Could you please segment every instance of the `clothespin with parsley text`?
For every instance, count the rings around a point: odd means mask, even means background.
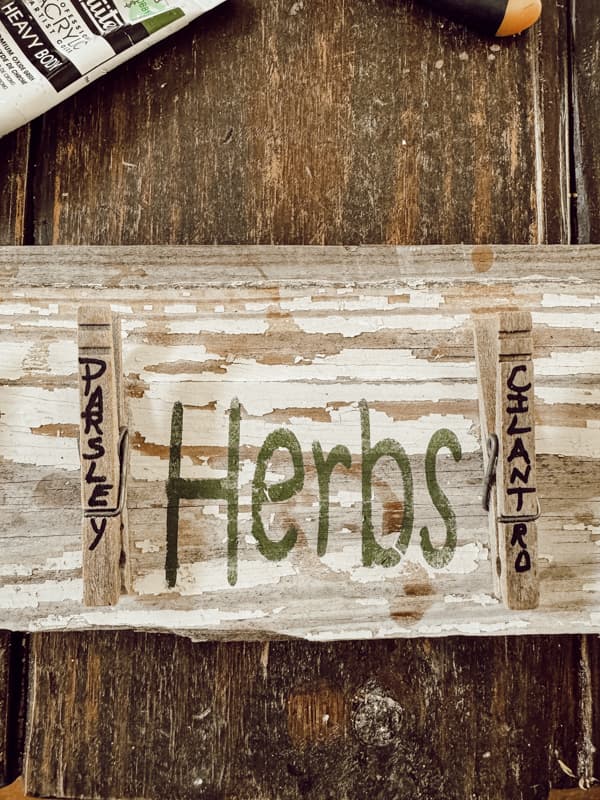
[[[86,305],[79,308],[78,315],[79,382],[80,406],[80,454],[83,510],[82,533],[83,603],[90,606],[114,605],[118,600],[122,587],[121,564],[126,532],[126,489],[128,454],[128,439],[127,428],[124,424],[124,398],[121,389],[121,366],[120,325],[108,306]]]

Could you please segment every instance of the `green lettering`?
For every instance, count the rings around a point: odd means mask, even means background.
[[[329,527],[329,494],[331,474],[336,465],[340,464],[347,469],[351,469],[351,455],[349,449],[342,445],[336,445],[324,460],[322,448],[319,442],[315,441],[312,446],[313,456],[318,477],[319,493],[319,515],[317,551],[319,556],[324,556],[327,550]]]
[[[179,504],[181,499],[218,499],[227,501],[228,515],[227,533],[228,537],[228,583],[233,586],[237,581],[238,534],[238,498],[240,423],[240,402],[235,398],[230,403],[228,454],[228,471],[226,477],[221,479],[181,479],[180,474],[182,433],[183,423],[183,406],[179,403],[175,403],[172,411],[169,474],[167,485],[167,547],[165,569],[167,585],[172,588],[176,585],[178,564],[178,542]]]
[[[183,405],[177,401],[172,408],[168,479],[167,484],[167,527],[165,573],[167,585],[172,588],[176,584],[178,565],[179,497],[173,492],[173,484],[180,477],[183,413]]]
[[[427,526],[423,527],[420,532],[421,543],[424,559],[434,568],[441,569],[449,563],[455,552],[457,539],[456,526],[456,517],[446,495],[441,489],[437,481],[436,468],[436,456],[440,449],[447,448],[457,463],[462,457],[462,452],[459,440],[453,432],[447,429],[440,429],[432,436],[427,449],[425,460],[425,468],[428,491],[435,507],[444,521],[446,528],[446,541],[440,548],[433,547]]]
[[[362,556],[364,566],[381,565],[387,567],[395,566],[406,551],[412,532],[414,511],[413,506],[413,491],[412,474],[409,459],[401,445],[395,439],[385,439],[380,441],[372,448],[370,442],[370,424],[368,403],[364,400],[359,402],[361,426],[362,458]],[[392,458],[398,466],[402,474],[404,493],[404,512],[401,532],[393,547],[384,549],[375,539],[372,522],[372,473],[377,462],[384,456]]]
[[[280,541],[273,541],[267,537],[261,517],[261,509],[264,502],[282,502],[289,499],[304,487],[304,466],[300,444],[296,436],[286,429],[280,428],[270,433],[265,440],[258,454],[252,489],[252,532],[258,543],[258,548],[263,555],[270,560],[277,561],[285,558],[296,543],[298,531],[295,525],[290,526]],[[267,464],[277,449],[287,449],[291,455],[294,472],[292,477],[267,488],[265,481]]]

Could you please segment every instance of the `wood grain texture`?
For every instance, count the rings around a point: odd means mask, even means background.
[[[577,218],[577,241],[581,243],[596,242],[600,240],[600,152],[598,146],[600,111],[600,88],[597,83],[600,70],[600,10],[594,0],[572,0],[569,4],[571,21],[572,51],[572,106],[574,139],[573,146]]]
[[[27,183],[30,136],[30,130],[28,126],[18,131],[5,137],[0,140],[0,245],[19,245],[26,244],[26,223],[27,189],[31,190]]]
[[[541,25],[511,41],[485,40],[408,3],[388,0],[323,0],[302,4],[279,0],[231,0],[183,31],[46,114],[35,152],[34,243],[43,244],[289,243],[312,244],[473,242],[533,243],[568,242],[566,12],[554,3],[547,7]]]
[[[8,293],[0,307],[3,347],[0,444],[4,480],[1,601],[9,625],[19,628],[123,626],[190,631],[196,636],[336,638],[597,630],[600,620],[597,544],[598,458],[598,248],[490,248],[488,271],[480,272],[481,248],[204,248],[40,248],[4,250],[0,278]],[[481,455],[472,314],[516,307],[533,314],[535,329],[538,476],[543,518],[539,521],[541,610],[511,615],[493,598],[486,516],[480,506]],[[115,610],[86,611],[80,607],[79,490],[76,322],[79,300],[89,302],[92,284],[95,303],[111,305],[122,317],[124,367],[132,445],[129,506],[134,597],[123,599]],[[280,505],[274,494],[256,504],[258,463],[266,441],[284,428],[295,435],[304,481]],[[349,464],[333,478],[324,539],[320,531],[324,504],[315,440],[326,454],[344,444]],[[176,513],[171,489],[174,415],[179,406],[181,462],[174,477],[187,487],[204,480],[203,497],[178,487]],[[376,441],[398,439],[406,454],[367,473]],[[433,457],[444,495],[435,502],[431,487],[430,446],[442,430],[447,451]],[[233,530],[223,476],[229,475],[232,453],[239,453]],[[269,486],[290,476],[290,460],[269,458]],[[233,397],[240,403],[239,445],[232,441]],[[293,522],[296,536],[290,548],[277,544]],[[452,520],[441,512],[444,501],[454,509]]]
[[[546,2],[542,24],[523,39],[500,44],[500,50],[403,3],[305,3],[301,14],[288,14],[300,4],[246,2],[231,2],[184,33],[97,84],[45,117],[41,142],[36,148],[35,242],[92,243],[315,242],[568,241],[566,10]],[[269,645],[194,645],[173,637],[99,633],[75,636],[37,635],[31,686],[38,685],[28,763],[30,790],[54,796],[106,797],[317,798],[348,796],[424,800],[441,797],[492,800],[547,799],[549,787],[576,785],[558,767],[554,751],[577,771],[580,638],[421,641],[323,645],[304,643]],[[396,702],[411,711],[406,735],[378,748],[369,735],[381,717],[368,711],[383,708],[384,735],[394,731]],[[46,269],[43,250],[36,262],[12,258],[13,275],[38,286]],[[110,270],[117,284],[137,283],[145,267],[123,258],[122,268]],[[379,684],[360,695],[357,718],[368,744],[354,734],[353,699],[373,675]],[[569,257],[563,267],[585,282],[591,272]],[[96,276],[82,257],[77,276],[93,288]],[[492,265],[493,256],[485,247],[473,261],[483,272]],[[51,486],[57,492],[77,493],[58,478]],[[165,256],[160,286],[169,286],[169,261]],[[221,265],[233,280],[238,266]],[[392,278],[396,261],[385,264]]]
[[[10,677],[11,647],[11,633],[6,631],[0,631],[0,686],[2,690],[0,694],[0,785],[4,785],[11,781],[9,776],[13,766],[9,764],[8,747],[10,736],[10,693],[8,689]]]
[[[20,773],[22,768],[26,704],[26,692],[27,642],[23,636],[0,630],[0,713],[0,787],[13,782]]]
[[[186,640],[157,635],[99,632],[88,634],[34,634],[32,653],[33,682],[25,777],[29,794],[62,797],[143,798],[167,797],[251,800],[314,799],[430,800],[444,797],[486,800],[547,800],[549,789],[574,786],[558,763],[577,764],[577,710],[579,646],[578,637],[426,640],[397,642],[317,644],[287,642],[271,643],[193,644]]]

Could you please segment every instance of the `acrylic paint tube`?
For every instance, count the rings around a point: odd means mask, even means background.
[[[224,0],[0,0],[0,137],[28,122],[160,39],[164,38]]]

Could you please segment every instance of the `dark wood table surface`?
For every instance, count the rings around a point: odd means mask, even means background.
[[[232,0],[0,142],[0,244],[136,244],[577,243],[600,242],[600,8],[596,0],[546,1],[542,22],[526,35],[510,41],[484,40],[407,3],[388,0]],[[600,646],[597,636],[470,638],[321,644],[298,642],[194,644],[177,637],[122,632],[9,634],[0,634],[0,777],[5,784],[23,771],[30,794],[50,797],[248,800],[286,798],[397,800],[544,800],[600,771],[591,743],[600,744]]]

